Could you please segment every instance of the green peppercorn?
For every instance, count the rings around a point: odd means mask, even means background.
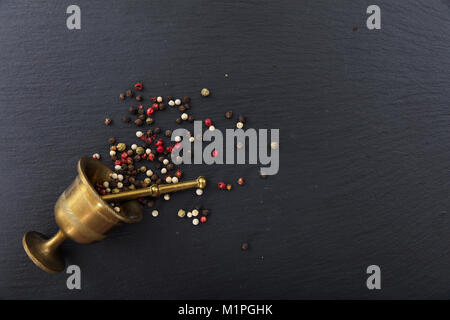
[[[120,153],[121,152],[125,151],[126,147],[125,143],[121,143],[117,144],[117,149]]]
[[[136,153],[139,155],[141,155],[145,153],[145,149],[143,147],[139,147],[136,149]]]
[[[144,166],[142,166],[139,168],[140,172],[145,173],[147,170],[148,169]]]
[[[147,117],[146,119],[146,123],[149,125],[151,125],[153,123],[153,119],[151,117]]]

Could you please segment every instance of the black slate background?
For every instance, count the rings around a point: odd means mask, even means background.
[[[61,1],[1,1],[0,6],[0,131],[1,137],[0,298],[70,299],[111,298],[187,299],[224,298],[292,299],[305,298],[450,298],[450,223],[449,210],[450,152],[449,71],[450,15],[448,1],[376,1],[382,10],[382,30],[370,31],[365,28],[366,9],[373,1],[210,1],[76,1],[82,12],[82,31],[68,31],[65,10],[72,3]],[[68,264],[78,264],[82,270],[82,291],[66,289],[67,274],[49,275],[32,265],[21,247],[21,237],[28,229],[54,234],[53,206],[58,196],[74,180],[76,162],[81,156],[99,152],[107,159],[107,138],[112,135],[130,144],[136,129],[119,121],[127,105],[118,100],[118,94],[137,80],[143,80],[147,94],[192,95],[194,116],[214,118],[218,128],[232,127],[222,114],[230,108],[249,117],[248,128],[281,128],[280,173],[263,181],[258,176],[258,166],[194,166],[186,169],[190,178],[204,173],[212,182],[244,176],[249,184],[228,194],[209,187],[202,200],[213,212],[208,223],[197,228],[175,216],[178,208],[190,206],[198,199],[189,192],[175,195],[169,203],[159,203],[160,217],[146,216],[140,224],[121,227],[105,240],[93,245],[81,245],[68,241],[63,244]],[[382,291],[367,290],[365,268],[373,263],[382,267]],[[160,127],[170,127],[176,113],[173,109],[158,118]],[[198,93],[205,86],[214,92],[208,99],[202,99]],[[117,121],[109,128],[101,123],[108,114]],[[249,241],[250,251],[241,252],[240,242]]]

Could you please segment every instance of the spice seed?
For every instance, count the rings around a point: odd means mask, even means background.
[[[230,119],[233,117],[233,111],[231,110],[227,111],[225,114],[225,118]]]
[[[240,177],[237,182],[239,185],[244,185],[245,183],[245,182],[244,178]]]
[[[203,88],[201,91],[201,95],[204,97],[206,97],[210,95],[210,90],[206,88]]]
[[[199,219],[196,218],[192,220],[192,224],[194,225],[198,225],[199,223]]]
[[[110,118],[105,118],[104,123],[106,123],[104,124],[108,126],[112,123],[112,119]]]
[[[179,209],[178,214],[179,217],[182,218],[186,215],[186,214],[185,210],[181,209]]]
[[[244,251],[248,250],[249,246],[249,244],[245,242],[243,244],[242,242],[241,249]]]
[[[157,217],[159,213],[158,210],[153,210],[152,212],[152,216],[155,217]]]

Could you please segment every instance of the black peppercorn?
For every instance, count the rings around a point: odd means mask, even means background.
[[[142,108],[138,108],[138,114],[140,115],[144,115],[145,114],[145,110]]]
[[[108,139],[109,144],[115,144],[116,140],[114,137],[112,137]]]
[[[210,214],[210,210],[208,209],[203,209],[202,208],[201,213],[203,216],[208,216]]]
[[[154,174],[151,176],[151,180],[154,181],[156,181],[158,179],[158,175]]]
[[[190,103],[190,97],[188,96],[184,96],[182,100],[183,104],[187,104]]]
[[[126,97],[124,93],[121,93],[119,96],[121,100],[125,100]]]
[[[162,163],[163,162],[165,158],[162,156],[158,158],[158,161]]]
[[[150,207],[154,207],[154,203],[155,204],[153,200],[150,200],[147,202],[147,206]]]
[[[240,115],[239,114],[238,120],[239,118],[239,122],[245,123],[246,122],[246,118],[244,116]]]
[[[156,180],[156,184],[158,185],[162,184],[162,179],[158,178],[160,179]]]
[[[246,243],[242,243],[241,248],[243,251],[247,250],[249,247],[248,243],[244,242]]]
[[[160,134],[161,133],[161,129],[158,127],[154,129],[154,133],[156,134]]]
[[[188,117],[188,122],[192,122],[191,123],[195,120],[194,116],[190,115]]]
[[[138,118],[139,119],[137,119],[133,122],[138,126],[142,126],[143,124],[143,120],[142,120]]]
[[[125,115],[125,116],[122,117],[122,121],[126,123],[128,123],[132,120],[131,119],[130,117]]]
[[[127,150],[127,154],[128,156],[132,156],[133,154],[133,150],[129,149],[131,150]]]
[[[185,109],[188,110],[190,109],[190,105],[191,104],[187,103],[185,104],[184,105]]]
[[[225,113],[225,118],[230,119],[233,117],[233,113],[232,110],[230,110]]]
[[[141,158],[139,155],[135,155],[134,158],[134,160],[138,162],[139,160],[140,162]]]
[[[135,99],[138,101],[142,101],[143,99],[144,98],[140,95],[137,95]]]
[[[128,97],[132,97],[134,94],[132,90],[127,90],[126,93],[127,98]]]
[[[166,138],[167,137],[171,137],[172,133],[172,131],[170,130],[166,130],[165,133]]]
[[[177,124],[181,124],[182,123],[182,119],[180,118],[178,118],[175,120]]]
[[[132,107],[129,107],[129,111],[131,115],[132,114],[134,115],[138,113],[138,108],[134,106],[130,106]]]
[[[138,119],[142,120],[142,121],[146,120],[146,116],[144,114],[140,114],[138,117]]]
[[[159,106],[159,110],[164,110],[166,108],[166,104],[164,103],[160,103]]]
[[[168,168],[166,169],[170,171],[174,169],[174,165],[172,163],[168,163],[170,164],[167,164],[166,168]]]
[[[184,107],[183,105],[179,107],[179,111],[183,113],[186,111],[185,105]]]
[[[150,128],[147,132],[148,137],[149,136],[153,135],[153,132]]]

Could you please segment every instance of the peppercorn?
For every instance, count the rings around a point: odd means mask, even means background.
[[[149,207],[153,207],[155,204],[156,203],[152,200],[150,200],[147,202],[147,206]]]
[[[112,119],[110,118],[105,118],[104,123],[106,123],[104,124],[108,126],[112,123]]]
[[[195,119],[192,115],[189,115],[187,120],[189,120],[187,121],[192,123]]]
[[[217,185],[219,189],[226,189],[226,184],[222,182],[219,182],[218,185]]]
[[[200,220],[202,223],[206,223],[207,219],[205,216],[202,216],[200,219]]]
[[[241,250],[246,251],[244,250],[248,250],[249,246],[248,243],[244,242],[243,244],[242,242],[241,249]]]
[[[132,156],[133,154],[133,150],[127,150],[127,156]]]
[[[188,114],[187,113],[183,113],[181,116],[182,121],[183,120],[187,120],[188,118]]]
[[[210,127],[212,124],[212,120],[208,118],[204,120],[205,125],[208,127]]]
[[[201,95],[204,97],[206,97],[210,95],[210,91],[206,88],[203,88],[201,91]]]
[[[94,153],[92,156],[92,158],[96,159],[97,160],[101,159],[100,158],[100,155],[98,153]]]
[[[139,162],[141,159],[142,158],[138,155],[135,155],[134,157],[134,161],[135,161]]]
[[[183,178],[182,177],[182,172],[179,168],[175,173],[175,176],[179,179]]]
[[[156,134],[160,134],[161,130],[158,126],[157,128],[154,129],[154,133]]]
[[[238,184],[240,185],[244,185],[245,183],[245,182],[244,178],[240,177],[237,181]]]
[[[164,103],[160,103],[159,106],[159,110],[164,110],[166,108],[166,104]]]
[[[142,120],[138,118],[139,119],[137,119],[133,122],[138,126],[142,126],[143,125],[143,121]]]
[[[183,106],[180,106],[179,109],[180,112],[184,113],[186,110],[187,109]]]
[[[192,220],[192,224],[194,225],[198,225],[199,223],[199,219],[196,218]]]
[[[160,177],[157,181],[156,179],[156,184],[158,185],[162,184],[162,180]]]
[[[230,184],[227,184],[226,189],[229,191],[231,191],[232,187]]]
[[[113,137],[112,137],[108,139],[109,144],[114,144],[116,141],[117,140]]]
[[[129,113],[134,115],[138,113],[138,108],[136,106],[132,106],[130,107],[129,108]]]
[[[225,118],[230,119],[233,117],[233,111],[231,110],[227,111],[225,114]]]
[[[188,110],[190,109],[190,105],[191,104],[187,103],[183,105],[187,111]]]
[[[199,196],[203,195],[203,189],[199,188],[197,189],[196,190],[196,194]]]
[[[210,214],[210,210],[208,209],[203,209],[202,208],[201,213],[203,216],[208,216]]]
[[[125,115],[125,116],[122,117],[122,121],[126,123],[128,123],[132,120],[131,119],[130,117]]]
[[[153,119],[151,117],[147,117],[146,120],[146,124],[151,125],[153,123]]]
[[[273,150],[277,150],[279,145],[277,142],[272,142],[271,145],[271,149]]]
[[[135,89],[141,91],[143,89],[143,85],[140,83],[136,83],[134,86]]]
[[[141,115],[145,114],[145,110],[142,108],[138,108],[138,112],[136,112],[140,115]],[[141,105],[140,107],[142,107]]]
[[[120,93],[119,97],[120,97],[121,100],[125,100],[126,97],[124,93]]]
[[[167,164],[166,168],[168,168],[166,169],[170,171],[174,169],[174,165],[172,163],[168,163],[170,164]]]
[[[238,118],[239,122],[245,123],[246,122],[246,118],[244,116],[240,115],[239,116]]]
[[[132,97],[134,94],[132,90],[127,90],[126,93],[127,98],[128,97]]]
[[[239,121],[240,122],[237,122],[236,126],[238,129],[242,129],[244,125],[243,123]]]
[[[172,130],[166,130],[165,133],[166,138],[167,137],[171,137],[172,133]]]
[[[180,118],[178,118],[175,120],[177,124],[181,124],[182,123],[182,119]]]
[[[139,119],[142,121],[146,120],[146,118],[145,114],[141,114],[138,116],[138,120]]]
[[[183,104],[187,104],[190,103],[190,97],[188,96],[184,96],[182,99]]]
[[[154,181],[156,181],[158,179],[158,175],[154,174],[151,176],[151,180]]]
[[[178,214],[179,217],[182,218],[186,215],[186,214],[185,210],[181,209],[179,209]]]
[[[124,143],[118,143],[117,146],[117,151],[122,152],[126,149],[126,144]]]
[[[137,95],[135,99],[138,101],[142,101],[143,99],[144,98],[140,95]]]

